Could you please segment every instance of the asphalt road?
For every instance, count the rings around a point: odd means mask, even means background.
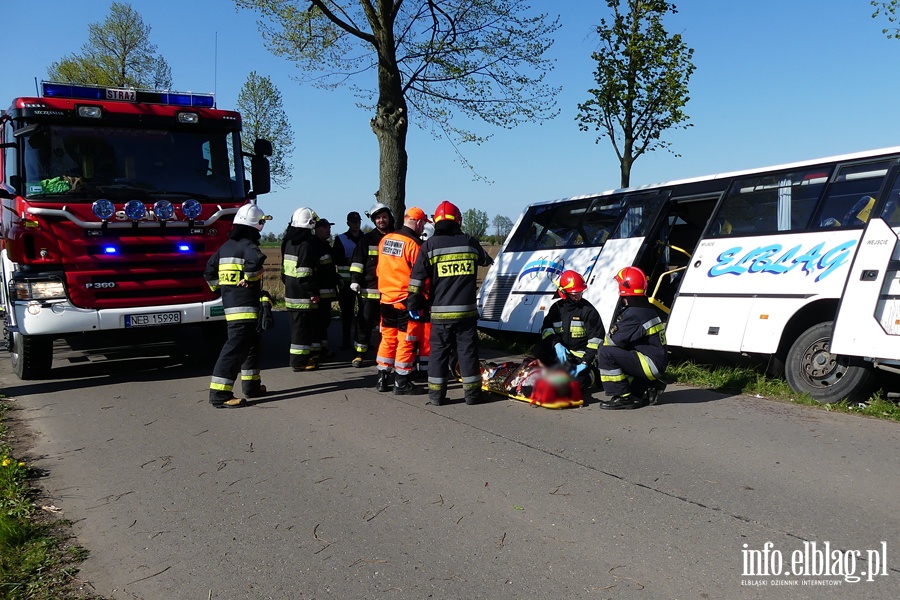
[[[104,355],[59,351],[52,381],[19,382],[5,360],[0,367],[0,386],[32,434],[29,461],[46,470],[47,503],[58,507],[90,554],[80,574],[87,587],[115,599],[355,599],[842,598],[900,598],[900,428],[898,424],[761,399],[670,387],[659,406],[613,413],[592,406],[556,412],[501,398],[476,406],[464,405],[460,387],[450,389],[451,404],[432,408],[423,397],[396,397],[374,391],[375,368],[353,369],[343,362],[309,373],[293,373],[287,366],[287,320],[279,313],[277,331],[267,334],[263,378],[272,393],[262,401],[238,410],[215,410],[206,403],[210,367],[185,364],[173,348]],[[768,575],[752,564],[750,558],[769,565]]]

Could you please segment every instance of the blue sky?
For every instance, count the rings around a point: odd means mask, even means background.
[[[632,172],[632,186],[900,145],[900,125],[893,109],[900,94],[900,40],[888,40],[881,32],[887,21],[873,19],[869,0],[744,0],[685,0],[677,3],[679,12],[666,22],[670,32],[680,31],[695,54],[687,112],[694,127],[666,134],[679,156],[660,150],[637,159]],[[134,0],[131,4],[152,28],[151,40],[173,68],[174,89],[216,93],[218,107],[232,109],[250,70],[270,77],[279,88],[295,134],[294,177],[289,186],[261,198],[260,205],[277,219],[270,227],[280,233],[294,209],[306,205],[343,227],[347,211],[369,209],[378,185],[378,146],[368,124],[371,113],[358,107],[350,90],[325,91],[295,81],[296,67],[265,50],[254,12],[236,10],[231,0]],[[563,89],[557,101],[562,113],[552,121],[504,130],[476,124],[480,132],[494,135],[485,145],[462,147],[467,158],[490,183],[474,180],[446,140],[435,140],[427,130],[410,127],[407,206],[421,205],[429,213],[444,198],[464,209],[475,208],[514,219],[528,203],[617,188],[620,166],[608,140],[577,130],[577,104],[586,100],[595,64],[589,56],[596,46],[595,27],[608,12],[605,0],[531,1],[534,8],[560,15],[562,24],[551,52],[558,63],[549,80]],[[44,79],[47,65],[80,48],[87,39],[88,24],[105,20],[111,2],[99,1],[44,0],[39,3],[7,2],[2,10],[8,42],[0,90],[0,102],[5,108],[15,96],[34,94],[35,78]],[[374,72],[356,82],[374,87]]]

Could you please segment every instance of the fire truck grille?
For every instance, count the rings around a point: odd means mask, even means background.
[[[69,272],[67,280],[70,301],[76,306],[93,309],[158,306],[166,304],[199,302],[213,300],[214,295],[195,267],[189,271],[177,270],[178,266],[169,265],[166,270],[154,271],[147,269],[136,270],[123,273]]]

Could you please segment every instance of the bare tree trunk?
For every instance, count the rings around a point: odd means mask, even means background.
[[[405,210],[405,188],[408,164],[408,158],[406,150],[406,140],[408,128],[407,107],[402,91],[399,68],[388,58],[382,56],[378,71],[379,95],[375,115],[371,120],[371,127],[379,141],[380,161],[378,200],[388,206],[394,214],[396,221],[400,223]]]

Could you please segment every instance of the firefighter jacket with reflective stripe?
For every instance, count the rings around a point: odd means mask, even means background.
[[[478,317],[476,301],[477,287],[477,266],[487,266],[491,261],[477,240],[462,232],[448,234],[439,231],[423,243],[412,271],[409,286],[409,308],[414,310],[427,308],[426,296],[431,299],[431,323],[452,322]]]
[[[226,321],[256,320],[259,314],[261,282],[263,275],[263,266],[266,256],[255,242],[245,238],[237,240],[229,239],[217,250],[209,260],[204,271],[204,277],[212,291],[220,290]],[[246,281],[246,287],[238,285],[241,281]]]
[[[332,301],[337,299],[338,276],[332,254],[332,247],[324,240],[314,235],[312,241],[316,256],[317,264],[314,275],[314,279],[318,288],[321,301]]]
[[[377,274],[378,246],[385,234],[375,229],[364,234],[361,241],[354,251],[350,267],[351,281],[360,285],[360,298],[379,301],[380,295],[378,288]]]
[[[319,295],[318,287],[315,281],[314,277],[318,259],[312,240],[314,236],[311,230],[304,229],[292,239],[284,242],[283,250],[282,278],[285,285],[285,305],[287,309],[308,311],[314,309],[317,305],[312,302],[311,297]]]
[[[391,304],[406,303],[411,271],[420,250],[421,240],[417,234],[410,228],[403,226],[397,231],[384,236],[378,246],[378,262],[376,271],[379,291],[381,295],[380,302],[384,304]]]
[[[622,349],[636,351],[652,359],[657,368],[662,372],[666,369],[667,359],[665,331],[665,325],[654,308],[644,306],[625,305],[618,313],[613,323],[610,327],[604,345],[613,345]]]
[[[349,231],[336,236],[332,248],[332,257],[337,268],[338,273],[346,283],[350,283],[350,267],[353,255],[355,250],[362,238],[362,234],[358,235],[354,238]]]
[[[551,305],[544,318],[542,329],[542,339],[548,340],[551,345],[560,343],[587,365],[593,363],[598,349],[602,343],[605,333],[601,318],[594,306],[586,300],[582,299],[577,302],[566,299],[562,299]]]

